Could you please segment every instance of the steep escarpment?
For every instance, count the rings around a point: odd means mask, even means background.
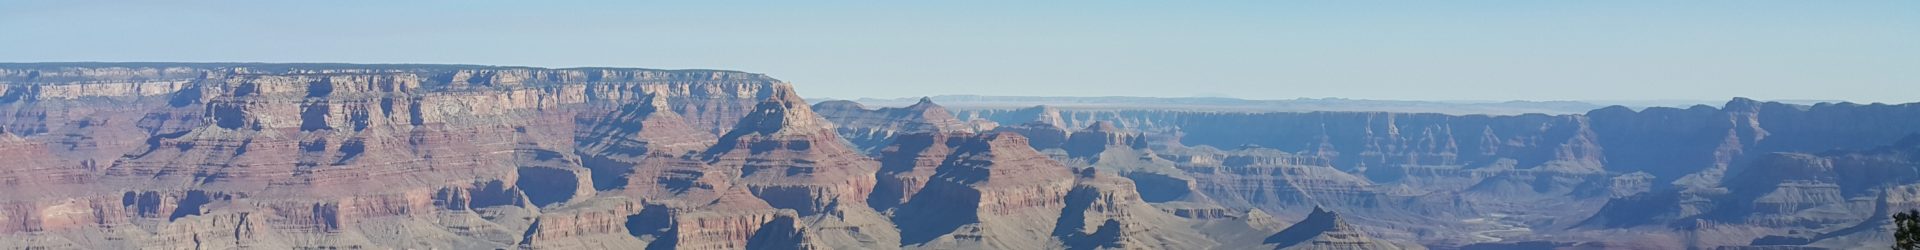
[[[1145,201],[1132,180],[1094,168],[1073,168],[1052,160],[1029,147],[1022,136],[1012,133],[990,133],[977,135],[951,134],[933,138],[944,138],[945,158],[933,167],[931,175],[909,180],[924,180],[921,188],[911,194],[905,203],[892,208],[891,213],[901,227],[903,243],[914,248],[978,248],[1161,249],[1240,248],[1260,245],[1258,237],[1275,231],[1263,222],[1253,222],[1247,216],[1181,216],[1177,208],[1162,208]],[[921,154],[911,159],[925,159],[929,154]],[[920,144],[903,138],[902,144]],[[904,177],[914,172],[899,172]]]
[[[355,86],[351,84],[307,83],[288,81],[283,84],[254,85],[255,89],[269,92],[290,91],[323,96],[332,92],[351,93],[356,89],[386,88],[394,92],[451,94],[460,92],[526,89],[548,89],[558,95],[544,96],[526,94],[489,98],[516,98],[518,103],[617,105],[630,102],[649,93],[661,93],[670,97],[669,105],[696,127],[706,129],[716,135],[728,129],[759,100],[768,97],[778,80],[760,74],[713,70],[662,70],[607,68],[577,68],[561,69],[460,65],[266,64],[207,63],[45,63],[0,65],[0,81],[7,85],[0,102],[45,100],[50,102],[85,99],[121,101],[163,101],[176,107],[215,96],[204,91],[239,90],[244,83],[218,83],[230,78],[261,77],[294,77],[300,75],[375,78],[384,76],[417,79],[415,84]],[[32,134],[43,132],[47,126],[42,119],[8,120],[9,128],[28,128],[15,133]],[[481,110],[529,107],[523,106],[449,107],[445,109],[469,108]],[[421,115],[433,115],[435,109],[427,109]]]
[[[1914,125],[1920,124],[1920,105],[1911,104],[1895,105],[1878,104],[1828,103],[1806,106],[1737,98],[1720,108],[1697,106],[1685,109],[1665,108],[1650,108],[1637,112],[1621,107],[1611,107],[1588,112],[1602,138],[1601,145],[1607,148],[1607,160],[1623,172],[1642,171],[1655,175],[1662,184],[1676,180],[1685,181],[1689,184],[1711,184],[1738,164],[1771,152],[1816,152],[1838,149],[1865,149],[1888,144],[1907,135],[1920,132]],[[1702,173],[1695,178],[1682,180],[1683,175]]]
[[[589,169],[596,190],[619,189],[646,197],[664,197],[686,195],[691,192],[710,197],[728,186],[722,178],[731,178],[731,174],[707,166],[699,161],[688,158],[715,143],[717,139],[697,128],[669,109],[665,96],[653,94],[638,102],[624,105],[604,115],[584,115],[576,121],[578,129],[574,136],[577,146],[574,153],[583,156],[583,166]]]
[[[1005,124],[1017,124],[1038,120],[1060,120],[1065,127],[1089,127],[1100,123],[1152,133],[1175,134],[1184,145],[1204,145],[1227,148],[1252,145],[1319,156],[1333,161],[1337,168],[1362,170],[1380,167],[1453,165],[1458,166],[1485,166],[1501,159],[1514,159],[1520,168],[1597,169],[1604,160],[1588,119],[1576,116],[1523,115],[1519,116],[1462,116],[1365,112],[1261,113],[1184,112],[1176,111],[1113,111],[1091,110],[1024,109],[1011,111],[963,111],[961,117],[989,119]]]
[[[962,110],[955,113],[963,119],[984,119],[1006,124],[1039,123],[1080,129],[1103,121],[1121,128],[1164,134],[1177,134],[1183,144],[1231,148],[1249,144],[1332,159],[1336,168],[1349,169],[1402,165],[1425,166],[1480,166],[1511,158],[1520,169],[1552,166],[1561,169],[1589,169],[1604,165],[1615,173],[1648,172],[1664,182],[1746,158],[1740,152],[1811,152],[1840,148],[1861,149],[1882,145],[1914,132],[1920,105],[1829,103],[1807,106],[1738,98],[1721,107],[1697,106],[1686,109],[1655,107],[1638,111],[1618,106],[1595,110],[1583,115],[1525,115],[1501,116],[1418,114],[1375,112],[1244,113],[1183,111],[1068,109],[1045,107],[1005,110]],[[1392,175],[1368,174],[1391,179]]]
[[[1029,248],[1055,245],[1049,237],[1064,205],[1064,196],[1073,186],[1072,170],[1027,147],[1024,137],[1008,133],[995,133],[966,138],[955,147],[953,153],[941,163],[924,187],[898,209],[893,218],[901,225],[903,244],[935,248],[973,247],[986,248]]]
[[[1066,206],[1062,212],[1053,234],[1069,249],[1194,249],[1224,247],[1240,243],[1230,237],[1206,236],[1201,231],[1189,227],[1200,220],[1190,220],[1162,210],[1151,205],[1141,198],[1133,182],[1113,174],[1103,173],[1096,169],[1083,169],[1078,173],[1074,188],[1065,195]]]
[[[878,210],[885,210],[905,203],[919,192],[927,184],[958,145],[972,135],[963,133],[917,133],[898,136],[889,147],[883,149],[879,159],[881,164],[874,193],[868,198],[868,203]]]
[[[1722,107],[1602,109],[1580,115],[1468,116],[1374,112],[1249,113],[1039,107],[1016,110],[949,110],[927,101],[899,108],[868,109],[845,101],[808,105],[790,85],[762,75],[729,71],[433,65],[80,63],[76,64],[0,64],[0,191],[0,230],[0,247],[72,249],[177,248],[682,248],[686,249],[931,248],[1173,248],[1369,247],[1382,240],[1448,246],[1618,246],[1656,248],[1746,246],[1855,248],[1885,242],[1886,213],[1920,207],[1919,139],[1895,140],[1920,131],[1920,106],[1846,103],[1805,106],[1737,99]],[[1285,233],[1287,222],[1306,218]]]
[[[1072,133],[1062,147],[1070,157],[1088,159],[1094,162],[1098,162],[1097,156],[1109,148],[1136,149],[1142,149],[1148,147],[1145,136],[1137,132],[1123,131],[1109,122],[1097,122],[1088,127]]]
[[[39,190],[44,192],[7,192],[9,232],[31,233],[27,241],[74,248],[169,247],[195,243],[184,239],[231,239],[234,246],[495,248],[523,244],[538,245],[581,232],[615,235],[603,223],[631,212],[597,200],[591,170],[582,163],[607,151],[629,152],[643,141],[659,148],[703,148],[700,138],[680,140],[656,135],[682,133],[626,133],[604,129],[591,138],[623,136],[624,141],[575,143],[581,121],[605,121],[603,114],[635,109],[633,103],[652,103],[647,109],[682,106],[689,124],[731,124],[745,113],[733,107],[750,107],[761,89],[785,88],[784,84],[760,75],[722,71],[670,71],[635,69],[554,69],[466,66],[215,64],[77,64],[9,66],[0,75],[7,87],[0,108],[0,129],[11,152],[34,155],[4,169],[10,190]],[[128,225],[150,229],[112,238],[69,237]],[[595,208],[568,219],[545,215],[535,206]],[[85,218],[41,216],[55,206],[64,214],[86,214]],[[573,152],[578,144],[598,145],[587,158]],[[726,130],[699,128],[698,135]],[[182,231],[155,231],[151,228],[177,228]],[[650,96],[667,102],[640,101]]]
[[[1118,171],[1140,183],[1152,183],[1158,187],[1140,189],[1161,202],[1172,202],[1186,190],[1193,190],[1220,204],[1294,211],[1305,205],[1322,205],[1351,211],[1362,225],[1388,221],[1422,220],[1412,226],[1450,224],[1462,220],[1494,220],[1517,213],[1533,214],[1536,232],[1580,225],[1587,216],[1617,227],[1668,225],[1708,213],[1731,194],[1723,179],[1749,171],[1742,169],[1770,159],[1775,152],[1811,154],[1837,149],[1863,149],[1883,145],[1920,130],[1916,105],[1829,103],[1806,106],[1737,98],[1720,107],[1628,109],[1614,106],[1579,115],[1467,116],[1370,112],[1253,113],[1143,110],[1036,108],[1005,110],[957,110],[962,119],[984,119],[1010,125],[999,129],[1042,137],[1060,134],[1098,133],[1106,125],[1147,134],[1147,150],[1113,155],[1087,145],[1076,149],[1069,142],[1034,144],[1040,148],[1060,148],[1073,158]],[[1247,178],[1261,175],[1286,177],[1277,180],[1299,180],[1303,177],[1353,175],[1345,182],[1309,181],[1315,185],[1299,186],[1290,181],[1251,185]],[[1275,158],[1285,164],[1249,164],[1247,152],[1267,150]],[[1488,239],[1464,234],[1457,236],[1425,235],[1426,240],[1469,243]],[[1140,171],[1153,168],[1162,160],[1176,163],[1181,171]],[[1322,195],[1299,196],[1270,190],[1314,190]],[[1718,224],[1765,224],[1758,220],[1714,221]],[[1300,166],[1330,166],[1332,171],[1305,172]],[[1785,216],[1797,221],[1819,216],[1807,214]],[[1454,222],[1419,219],[1454,216]],[[1831,198],[1822,191],[1799,195]],[[1368,194],[1358,199],[1334,193]],[[1288,171],[1259,171],[1279,165]],[[1634,212],[1642,208],[1656,208],[1657,213]],[[1623,209],[1600,209],[1601,205],[1628,207]],[[1469,223],[1445,227],[1480,227]],[[1161,195],[1146,190],[1169,190]],[[1832,202],[1859,203],[1836,198]],[[1703,246],[1748,244],[1716,243]],[[1175,143],[1152,138],[1173,138]]]
[[[1851,242],[1884,237],[1888,213],[1913,209],[1920,205],[1908,198],[1920,177],[1920,136],[1913,136],[1892,145],[1863,150],[1833,151],[1815,154],[1797,153],[1772,153],[1747,163],[1715,186],[1689,189],[1668,190],[1615,200],[1583,226],[1593,227],[1622,227],[1655,226],[1702,235],[1692,245],[1784,244],[1847,248]]]
[[[798,95],[789,89],[777,89],[771,97],[761,102],[730,132],[720,138],[720,142],[701,155],[708,163],[719,168],[739,171],[739,183],[773,207],[794,210],[806,218],[815,239],[840,244],[826,247],[866,247],[893,246],[898,236],[891,230],[892,224],[865,203],[874,188],[879,164],[849,146],[835,134],[832,124],[814,113]]]
[[[1393,200],[1378,185],[1362,177],[1349,174],[1325,165],[1301,164],[1288,159],[1294,157],[1284,153],[1269,151],[1242,151],[1229,153],[1229,160],[1222,164],[1185,164],[1181,166],[1185,173],[1196,180],[1197,191],[1219,203],[1234,207],[1264,208],[1285,211],[1307,208],[1322,205],[1335,205],[1340,207],[1356,209],[1379,208],[1387,206]]]

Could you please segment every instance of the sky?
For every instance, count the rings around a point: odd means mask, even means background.
[[[904,97],[938,95],[1229,97],[1253,99],[1338,98],[1412,100],[1725,100],[1729,98],[1846,100],[1858,102],[1920,103],[1920,1],[1714,1],[812,1],[195,1],[0,0],[0,62],[102,61],[436,63],[563,67],[599,66],[677,69],[726,69],[762,73],[790,82],[808,98]]]

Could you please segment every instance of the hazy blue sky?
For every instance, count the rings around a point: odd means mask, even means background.
[[[1448,100],[1724,99],[1735,95],[1767,99],[1838,99],[1887,102],[1920,102],[1920,1],[1247,1],[1243,2],[985,1],[850,1],[648,3],[572,1],[568,3],[431,1],[44,1],[0,0],[0,61],[118,61],[440,63],[546,66],[604,66],[731,69],[765,73],[794,83],[809,97],[894,97],[951,94],[1098,96],[1225,96],[1260,99],[1311,97]]]

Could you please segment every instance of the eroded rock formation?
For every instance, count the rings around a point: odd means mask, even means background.
[[[1342,249],[1403,249],[1389,242],[1374,239],[1362,231],[1346,223],[1338,214],[1316,207],[1305,219],[1268,238],[1266,242],[1276,245],[1278,249],[1323,249],[1327,250]]]
[[[1455,115],[1372,112],[1265,113],[1041,107],[1010,110],[949,110],[926,100],[905,107],[870,109],[842,100],[809,105],[788,84],[763,75],[731,71],[598,68],[558,69],[456,65],[59,63],[0,65],[0,191],[0,247],[72,249],[179,248],[681,248],[685,249],[1014,248],[1239,249],[1277,247],[1388,249],[1414,242],[1439,246],[1605,246],[1659,248],[1743,246],[1856,248],[1884,242],[1887,212],[1920,207],[1919,139],[1897,140],[1920,131],[1920,105],[1838,103],[1807,106],[1736,99],[1721,107],[1627,109],[1613,106],[1577,115]]]
[[[890,145],[896,136],[915,133],[937,133],[968,132],[975,131],[970,125],[956,118],[944,108],[923,97],[919,102],[909,106],[896,108],[882,108],[875,110],[869,110],[857,103],[850,101],[827,101],[813,105],[813,109],[819,112],[821,116],[835,123],[838,133],[863,151],[876,152]]]

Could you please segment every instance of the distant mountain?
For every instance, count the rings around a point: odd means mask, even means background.
[[[1454,114],[1458,115],[1475,114],[1509,115],[1531,113],[1554,114],[1576,114],[1603,107],[1607,105],[1576,101],[1422,101],[1376,100],[1334,98],[1306,98],[1282,100],[1255,100],[1215,97],[1071,97],[1015,96],[943,95],[928,97],[933,101],[957,110],[996,109],[1025,107],[1039,105],[1076,109],[1148,109],[1202,111],[1263,112],[1355,111]],[[916,104],[920,98],[859,98],[851,101],[874,107],[900,107]]]
[[[790,84],[764,75],[734,71],[507,67],[460,65],[56,63],[0,65],[0,249],[295,248],[579,249],[1266,249],[1536,249],[1547,248],[1700,249],[1752,246],[1769,248],[1876,248],[1888,244],[1886,213],[1920,206],[1920,104],[1796,103],[1735,98],[1722,104],[1640,108],[1573,102],[1444,102],[1313,99],[1267,101],[1209,98],[951,96],[875,102],[829,101],[810,104]]]

